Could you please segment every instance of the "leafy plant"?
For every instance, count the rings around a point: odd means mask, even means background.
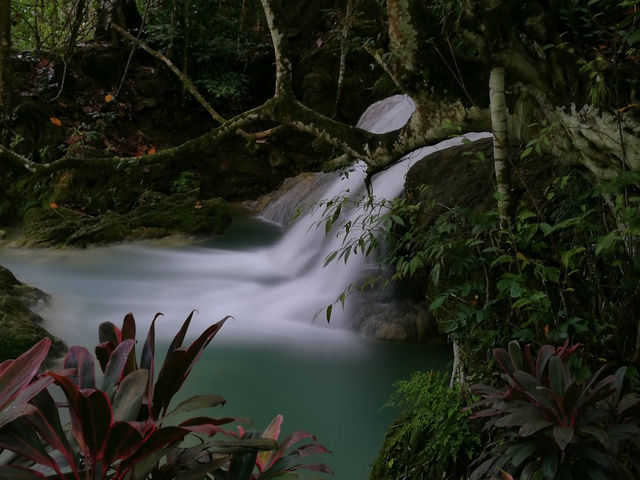
[[[234,465],[244,465],[245,473],[240,478],[248,480],[265,480],[273,478],[298,478],[296,470],[304,469],[324,473],[333,473],[325,463],[317,463],[303,464],[300,459],[310,455],[330,453],[325,447],[315,442],[316,438],[307,432],[301,431],[295,431],[282,440],[274,450],[266,451],[245,453],[243,457],[233,459]],[[262,432],[246,432],[240,427],[241,438],[254,438],[258,436],[277,442],[280,435],[284,416],[278,414]],[[308,439],[313,439],[311,443],[298,444]],[[234,479],[238,477],[229,477]]]
[[[193,396],[169,410],[172,398],[180,389],[202,352],[222,327],[226,318],[210,326],[189,347],[183,344],[193,311],[171,342],[159,372],[155,375],[155,322],[160,314],[152,321],[138,361],[135,351],[136,323],[131,313],[125,316],[121,329],[110,322],[101,324],[99,330],[100,344],[96,348],[96,357],[103,373],[99,387],[94,370],[94,359],[85,347],[72,347],[64,360],[64,370],[49,372],[28,385],[48,348],[46,340],[0,371],[0,382],[6,376],[7,391],[3,389],[0,400],[7,399],[8,411],[0,413],[0,447],[15,453],[17,457],[9,459],[9,464],[0,466],[2,479],[57,479],[61,480],[86,478],[108,480],[173,479],[199,479],[212,474],[217,478],[249,480],[253,468],[236,472],[234,467],[248,455],[256,455],[259,450],[283,451],[291,444],[284,442],[280,447],[273,439],[258,432],[247,439],[220,427],[237,419],[227,417],[217,418],[198,416],[174,424],[176,415],[225,404],[224,398],[210,394]],[[61,420],[60,408],[46,387],[54,382],[62,391],[71,422],[70,433]],[[315,443],[298,449],[321,453],[327,450]],[[201,439],[194,447],[182,443],[187,436],[197,436]],[[282,471],[294,471],[306,465],[289,463]],[[208,440],[218,434],[226,435],[224,440]]]
[[[398,382],[394,385],[396,389],[385,407],[402,408],[402,413],[389,430],[383,446],[376,461],[373,465],[370,478],[389,480],[412,479],[460,479],[465,477],[469,463],[479,451],[481,443],[479,434],[469,420],[469,412],[464,409],[468,405],[460,385],[449,388],[445,374],[436,372],[416,372],[409,379]]]
[[[22,415],[30,400],[52,383],[53,379],[44,375],[36,376],[47,354],[52,341],[48,338],[44,338],[26,352],[14,360],[6,360],[0,364],[0,430],[17,418]]]
[[[622,366],[613,374],[602,377],[604,366],[584,381],[579,381],[570,366],[580,345],[570,345],[568,341],[560,347],[543,345],[534,359],[529,346],[522,349],[517,341],[511,341],[507,350],[499,348],[494,350],[494,356],[502,372],[500,376],[503,382],[500,387],[479,384],[472,387],[472,391],[482,397],[473,407],[475,418],[489,419],[484,427],[495,430],[496,438],[486,448],[470,479],[480,479],[504,469],[522,480],[636,478],[640,472],[640,464],[634,456],[626,456],[630,447],[637,453],[640,430],[640,395],[633,393],[622,394],[626,368]]]

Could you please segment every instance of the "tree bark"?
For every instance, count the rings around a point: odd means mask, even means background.
[[[508,145],[507,124],[507,111],[505,95],[505,70],[501,67],[494,67],[490,73],[489,85],[490,93],[490,106],[493,142],[494,165],[496,180],[496,191],[498,195],[498,211],[502,227],[507,224],[508,219],[509,199],[510,181],[508,157],[507,149]]]
[[[10,63],[11,29],[11,22],[10,18],[11,0],[3,0],[0,4],[0,115],[9,115],[11,102]]]
[[[178,147],[151,156],[134,159],[111,158],[113,162],[131,161],[142,162],[159,162],[165,158],[192,152],[195,144],[201,148],[211,148],[217,140],[257,121],[271,120],[277,123],[290,126],[299,131],[310,133],[354,158],[362,159],[367,165],[370,175],[390,166],[407,153],[417,148],[439,142],[450,137],[452,131],[441,126],[446,125],[458,127],[457,134],[469,131],[486,130],[488,124],[486,115],[477,108],[467,109],[460,102],[442,103],[431,100],[425,95],[416,100],[416,110],[406,126],[396,131],[383,134],[374,134],[352,126],[338,122],[307,107],[294,98],[292,84],[292,69],[289,44],[284,26],[279,0],[261,0],[272,39],[276,66],[276,86],[273,98],[261,106],[227,121],[207,106],[207,102],[193,89],[194,94],[214,118],[222,122],[221,126],[201,137]],[[404,0],[390,1],[390,12],[398,16],[392,24],[397,31],[395,45],[407,55],[415,56],[416,48],[412,40],[417,33],[409,20],[408,2]],[[44,171],[62,168],[66,165],[89,161],[85,159],[62,158],[58,161],[41,165],[15,155],[4,147],[0,155],[30,171]],[[164,62],[188,85],[186,77],[163,56],[138,42],[141,47]],[[113,29],[133,41],[136,39],[114,23]],[[105,158],[90,161],[110,161]]]

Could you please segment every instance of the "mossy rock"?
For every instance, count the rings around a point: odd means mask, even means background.
[[[96,216],[90,216],[66,207],[57,207],[32,208],[27,211],[23,219],[24,242],[27,246],[44,247],[58,246],[83,248],[90,245],[99,245],[110,244],[125,240],[134,240],[140,238],[160,238],[175,234],[200,235],[223,234],[231,223],[231,215],[227,204],[223,199],[217,198],[199,200],[195,195],[177,194],[166,196],[160,193],[151,192],[142,196],[137,208],[127,214],[109,212]]]
[[[49,207],[43,208],[34,207],[26,210],[23,220],[23,227],[26,243],[30,246],[41,246],[62,245],[66,244],[69,238],[79,229],[83,222],[81,216],[72,210],[65,208],[53,208]]]
[[[49,359],[59,357],[66,348],[63,342],[49,333],[39,324],[43,319],[29,308],[37,304],[48,301],[48,295],[38,289],[28,286],[17,280],[9,270],[0,265],[0,362],[17,357],[43,338],[47,337],[53,339],[49,354]]]
[[[150,197],[154,200],[152,205],[147,201],[134,210],[130,218],[130,224],[133,228],[150,227],[161,228],[173,233],[202,234],[219,234],[225,232],[231,222],[231,216],[228,206],[224,200],[220,198],[201,200],[192,195],[178,193],[170,196],[162,197],[157,195]]]

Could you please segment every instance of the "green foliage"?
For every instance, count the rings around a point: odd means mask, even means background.
[[[171,189],[173,193],[189,193],[198,190],[200,184],[198,175],[196,172],[187,170],[180,172],[177,179],[173,181]]]
[[[563,43],[557,46],[576,57],[581,75],[588,86],[587,101],[594,106],[602,106],[627,107],[621,103],[627,100],[627,92],[636,88],[640,82],[640,77],[637,73],[637,59],[640,52],[640,2],[636,0],[592,0],[588,2],[570,2],[558,10],[559,17],[564,24]]]
[[[26,0],[11,0],[12,18],[13,22],[12,29],[12,44],[21,51],[34,51],[58,54],[64,54],[69,47],[69,43],[72,39],[73,24],[76,20],[76,14],[79,0],[49,0],[45,2],[34,2]],[[88,40],[92,33],[94,20],[88,17],[86,7],[83,15],[77,26],[78,30],[74,41]]]
[[[211,478],[241,480],[260,480],[304,468],[326,473],[331,471],[323,464],[303,464],[298,460],[306,454],[328,452],[325,448],[315,443],[306,443],[292,451],[290,447],[312,436],[303,432],[295,432],[281,443],[277,443],[282,417],[278,416],[278,428],[246,435],[241,428],[239,434],[220,428],[236,419],[227,417],[213,418],[200,416],[177,422],[175,416],[225,404],[225,398],[209,394],[191,397],[169,410],[172,398],[178,392],[202,352],[221,328],[226,318],[210,326],[189,347],[183,344],[192,316],[188,317],[170,344],[159,372],[155,375],[155,322],[159,315],[152,321],[139,360],[135,353],[136,324],[130,313],[125,317],[121,329],[109,322],[99,325],[100,343],[96,348],[96,357],[103,373],[99,384],[94,371],[94,359],[85,347],[72,347],[64,360],[63,371],[44,373],[31,382],[48,349],[50,340],[45,339],[19,358],[0,365],[0,447],[16,454],[0,466],[0,473],[5,480],[91,478],[97,480],[190,479]],[[46,388],[53,382],[63,391],[71,427],[63,427],[61,409]],[[217,434],[226,435],[226,440],[210,440]],[[194,437],[199,441],[185,443],[186,437]],[[269,460],[269,464],[256,462],[256,458]],[[259,450],[266,450],[265,457],[256,455]],[[246,464],[248,456],[254,460]]]
[[[634,189],[640,179],[637,173],[627,173],[608,182],[591,187],[575,173],[557,179],[546,191],[544,200],[531,208],[521,206],[507,225],[501,227],[497,212],[473,213],[465,209],[413,204],[403,199],[379,202],[367,197],[358,202],[363,211],[353,219],[342,223],[343,246],[328,256],[326,261],[345,260],[355,254],[373,255],[386,240],[387,250],[380,258],[394,270],[393,280],[411,279],[424,285],[430,310],[436,318],[441,330],[463,344],[469,360],[483,363],[484,352],[498,344],[504,344],[514,338],[524,342],[559,342],[571,338],[589,345],[601,357],[621,360],[634,354],[635,345],[627,341],[629,332],[637,332],[638,318],[634,304],[640,279],[640,262],[636,252],[640,233],[639,197]],[[335,199],[324,204],[324,224],[326,232],[341,222],[339,213],[353,207],[348,200]],[[527,146],[524,153],[536,151],[545,139]]]
[[[571,365],[579,345],[570,346],[568,340],[562,347],[542,346],[534,359],[529,346],[521,348],[517,341],[511,341],[507,350],[498,348],[494,350],[494,356],[501,369],[503,383],[497,388],[487,385],[476,385],[471,388],[482,399],[472,407],[476,410],[473,418],[488,418],[486,428],[495,430],[495,439],[487,445],[470,478],[476,480],[496,474],[502,469],[523,480],[536,479],[635,479],[640,473],[640,463],[636,460],[640,430],[640,396],[634,393],[622,394],[626,368],[622,367],[613,374],[601,378],[604,366],[586,380],[581,381],[575,375]]]
[[[469,463],[478,452],[481,444],[479,434],[474,429],[469,420],[469,414],[465,409],[467,404],[460,386],[448,387],[445,374],[436,372],[416,372],[409,379],[398,382],[394,385],[396,389],[385,407],[401,408],[403,412],[390,429],[381,451],[371,470],[371,479],[393,480],[408,479],[416,480],[447,479],[460,479],[465,477]]]
[[[240,3],[234,2],[224,5],[220,2],[212,2],[205,0],[180,1],[177,9],[170,1],[151,10],[151,19],[145,31],[149,43],[162,50],[184,71],[188,73],[196,85],[203,87],[218,103],[235,99],[247,94],[249,78],[246,72],[247,64],[256,57],[262,55],[267,47],[259,29],[253,28],[260,22],[261,12],[258,2],[250,1]]]

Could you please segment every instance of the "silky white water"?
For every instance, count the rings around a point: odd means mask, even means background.
[[[314,322],[314,315],[333,302],[346,286],[365,275],[370,266],[361,255],[351,257],[347,265],[336,261],[322,269],[326,256],[340,245],[341,239],[316,228],[322,211],[309,209],[285,230],[276,223],[259,219],[238,217],[228,235],[187,244],[174,241],[134,243],[76,251],[0,249],[0,263],[13,271],[19,279],[52,295],[51,304],[40,311],[46,328],[70,345],[94,346],[97,342],[97,326],[106,320],[119,324],[126,313],[132,311],[138,322],[138,338],[143,336],[156,311],[165,313],[156,325],[161,344],[166,344],[192,309],[198,310],[190,329],[192,336],[228,314],[233,316],[205,352],[181,395],[210,392],[225,396],[229,403],[216,414],[254,418],[256,427],[264,427],[277,412],[285,415],[284,430],[306,429],[335,454],[322,459],[335,470],[337,479],[364,480],[395,412],[379,410],[391,391],[391,383],[418,369],[443,368],[449,357],[448,349],[383,344],[363,339],[351,329],[350,301],[344,313],[336,308],[329,325],[321,314]],[[358,126],[378,133],[401,128],[415,108],[408,97],[396,96],[373,105],[363,116]],[[363,191],[364,166],[358,163],[346,179],[338,173],[318,178],[314,189],[303,203],[332,198],[348,190],[353,196]],[[426,147],[373,179],[373,192],[384,198],[393,198],[401,193],[406,172],[414,162],[435,149],[461,142],[458,138],[435,147]],[[265,215],[282,220],[292,213],[274,205]],[[473,134],[471,140],[486,134]]]

